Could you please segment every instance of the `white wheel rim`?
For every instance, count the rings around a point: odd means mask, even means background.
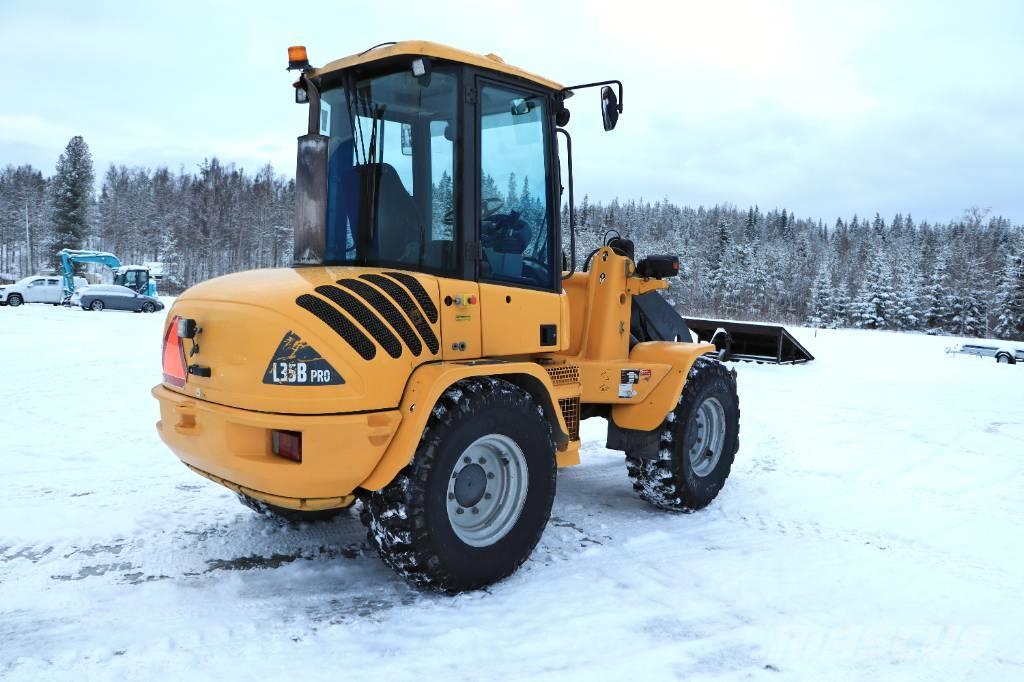
[[[486,547],[497,543],[513,528],[520,516],[526,500],[528,487],[528,465],[523,451],[512,438],[499,434],[489,434],[474,441],[459,457],[448,478],[446,508],[451,527],[460,540],[473,547]]]
[[[694,439],[688,453],[691,468],[695,475],[702,478],[707,476],[713,472],[719,462],[723,450],[726,430],[726,420],[724,408],[718,398],[708,397],[697,408],[693,424],[695,431]]]

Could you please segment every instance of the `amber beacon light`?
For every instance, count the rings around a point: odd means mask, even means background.
[[[289,62],[288,66],[288,70],[303,69],[303,70],[309,67],[309,63],[307,55],[306,46],[292,46],[288,47],[288,58]]]

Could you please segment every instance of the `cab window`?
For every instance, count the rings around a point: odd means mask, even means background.
[[[453,140],[457,122],[459,80],[455,69],[437,64],[428,75],[415,76],[406,65],[394,73],[355,75],[347,82],[325,89],[321,95],[321,132],[329,137],[327,229],[325,264],[402,268],[447,275],[459,272],[458,232],[453,203],[452,179],[457,165]]]
[[[546,101],[542,96],[508,87],[484,84],[480,89],[480,231],[483,254],[480,278],[490,281],[548,288],[552,281],[551,227],[547,199]]]

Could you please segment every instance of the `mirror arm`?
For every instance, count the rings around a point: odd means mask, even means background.
[[[560,133],[564,135],[566,140],[568,183],[567,181],[568,195],[569,223],[570,241],[570,266],[567,275],[563,275],[562,279],[566,279],[572,275],[576,269],[575,214],[573,192],[572,144],[571,136],[564,128],[557,128],[555,133]]]
[[[623,86],[621,81],[617,80],[608,80],[604,81],[582,84],[562,88],[562,93],[569,93],[576,90],[609,85],[613,85],[617,86],[618,92],[618,99],[617,110],[620,115],[623,111]]]
[[[309,109],[308,116],[308,134],[319,134],[320,128],[320,94],[315,84],[306,78],[305,74],[300,75],[300,83],[307,92]]]

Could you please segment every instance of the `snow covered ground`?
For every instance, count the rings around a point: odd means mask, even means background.
[[[515,576],[491,589],[454,598],[416,592],[393,575],[369,549],[355,513],[315,527],[284,528],[243,508],[229,492],[190,473],[157,439],[150,387],[158,381],[161,315],[100,314],[43,306],[0,309],[0,481],[0,679],[201,679],[205,678],[518,679],[1024,679],[1024,368],[943,353],[951,339],[872,332],[796,332],[818,359],[805,367],[738,365],[742,412],[741,447],[729,484],[710,509],[678,516],[652,509],[632,494],[620,455],[603,449],[602,422],[586,422],[583,465],[561,472],[552,521],[532,559]]]

